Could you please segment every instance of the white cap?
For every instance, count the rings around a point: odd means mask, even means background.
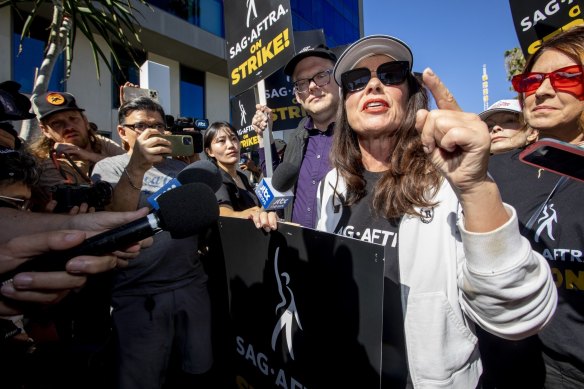
[[[517,99],[503,99],[505,100],[500,100],[491,105],[488,109],[480,113],[479,116],[483,121],[487,120],[490,116],[496,113],[501,112],[509,112],[517,114],[521,114],[522,112],[521,107]]]
[[[341,75],[345,72],[352,69],[363,59],[374,55],[385,55],[392,58],[397,61],[405,61],[409,62],[411,71],[413,64],[413,56],[410,48],[405,43],[398,39],[387,35],[371,35],[358,40],[347,48],[340,56],[333,70],[334,78],[338,85],[341,85]]]

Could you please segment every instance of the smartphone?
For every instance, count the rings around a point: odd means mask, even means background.
[[[154,135],[168,140],[171,142],[171,147],[172,151],[170,155],[173,156],[190,156],[195,154],[193,142],[193,138],[189,135]]]
[[[584,148],[572,144],[549,138],[545,138],[532,144],[520,153],[519,157],[522,162],[565,176],[584,182]]]
[[[152,99],[158,103],[158,91],[153,89],[149,89],[136,87],[124,86],[123,89],[123,97],[124,101],[129,101],[135,99],[139,97],[148,97]]]
[[[194,153],[199,153],[203,152],[203,136],[201,132],[197,130],[193,131],[172,131],[173,135],[179,135],[190,136],[193,140],[192,144],[193,144]]]

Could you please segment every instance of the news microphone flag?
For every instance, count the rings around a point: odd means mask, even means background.
[[[290,189],[284,192],[277,191],[272,185],[270,176],[262,179],[260,183],[256,186],[255,192],[263,208],[268,211],[280,210],[286,208],[292,201],[294,197],[293,193]]]
[[[161,195],[170,190],[178,188],[182,185],[180,181],[176,178],[173,178],[164,185],[157,191],[149,196],[147,200],[153,209],[157,210],[160,208],[157,200]]]

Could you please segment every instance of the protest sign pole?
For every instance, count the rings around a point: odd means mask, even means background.
[[[267,119],[267,125],[264,131],[263,137],[265,156],[266,177],[271,177],[273,174],[273,164],[272,159],[273,157],[271,151],[272,131],[269,125],[269,118],[265,118]],[[265,90],[265,81],[263,78],[257,85],[258,98],[259,104],[266,106],[267,104],[267,100]]]

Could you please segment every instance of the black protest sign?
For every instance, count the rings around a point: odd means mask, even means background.
[[[306,113],[297,101],[293,91],[293,86],[289,77],[284,74],[283,67],[265,80],[265,86],[267,106],[272,110],[272,114],[273,122],[272,131],[278,131],[296,128],[301,119],[306,116]],[[294,32],[294,42],[299,51],[305,46],[315,47],[321,44],[326,44],[324,33],[322,29],[314,30]]]
[[[259,138],[252,125],[252,119],[256,110],[256,101],[254,89],[250,89],[237,96],[230,99],[232,125],[237,131],[240,142],[241,148],[246,151],[250,151],[259,147]]]
[[[584,0],[510,0],[509,2],[518,39],[523,53],[526,58],[535,53],[540,47],[542,42],[547,40],[561,32],[567,30],[576,25],[584,23],[582,12],[582,8],[584,5]]]
[[[270,388],[278,387],[320,389],[336,387],[379,388],[381,359],[383,286],[384,280],[383,246],[287,224],[279,224],[278,231],[267,233],[258,229],[248,220],[222,217],[219,224],[228,282],[234,369],[237,387]]]
[[[294,47],[292,29],[291,8],[288,0],[238,0],[225,3],[224,11],[227,59],[230,93],[233,97],[240,94],[282,67],[294,55]]]

